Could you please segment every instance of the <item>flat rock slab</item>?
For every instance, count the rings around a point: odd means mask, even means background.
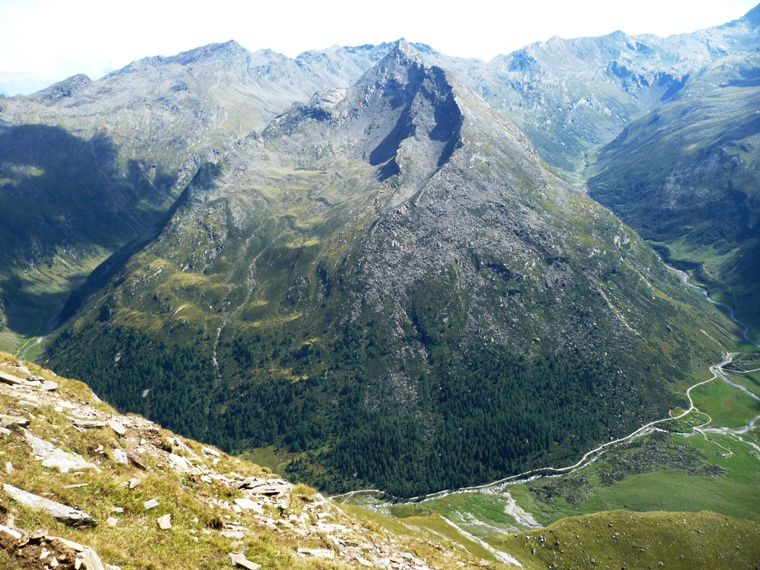
[[[216,450],[203,446],[201,449],[203,453],[210,456],[219,458],[221,456],[220,452],[216,451]]]
[[[107,423],[100,421],[89,420],[77,419],[71,419],[73,426],[85,429],[91,429],[102,428],[106,427]]]
[[[234,504],[244,510],[249,510],[253,511],[258,514],[263,514],[263,510],[262,506],[258,503],[250,499],[243,498],[234,499]]]
[[[28,492],[8,484],[4,484],[3,487],[8,496],[30,509],[46,512],[58,520],[70,526],[81,527],[91,527],[97,525],[97,521],[88,514],[80,510]]]
[[[230,553],[229,556],[232,563],[235,566],[243,568],[250,570],[259,570],[262,566],[247,559],[244,554],[240,553]]]
[[[171,514],[165,514],[157,519],[157,524],[161,530],[168,530],[172,528]]]
[[[289,493],[292,487],[292,484],[282,479],[265,479],[254,477],[246,478],[237,488],[249,490],[253,493],[268,496],[280,495]]]
[[[57,468],[62,474],[72,470],[93,469],[98,469],[95,465],[84,460],[80,455],[72,453],[66,452],[56,447],[51,443],[35,436],[25,429],[22,429],[32,449],[34,455],[41,458],[43,467]]]
[[[143,503],[145,509],[148,510],[158,507],[160,504],[158,500],[154,498],[147,501]]]
[[[0,371],[0,382],[11,385],[12,386],[24,388],[38,388],[47,391],[54,391],[58,389],[58,384],[40,377],[33,377],[29,379],[24,379],[8,373],[6,372]]]
[[[192,464],[188,460],[181,456],[177,455],[173,453],[169,453],[169,462],[171,467],[176,470],[180,472],[184,473],[188,471],[192,468]]]
[[[127,434],[127,428],[120,422],[114,419],[113,419],[107,423],[117,435],[121,437]]]
[[[0,382],[12,385],[27,385],[30,383],[26,380],[18,377],[8,373],[0,371]]]
[[[145,471],[149,468],[144,464],[141,458],[134,453],[129,453],[128,451],[127,455],[129,462],[138,468]]]
[[[326,549],[317,549],[303,548],[304,547],[296,549],[298,554],[307,557],[312,557],[322,559],[335,559],[335,554],[332,550]]]
[[[12,426],[18,426],[23,427],[28,425],[32,422],[29,419],[21,416],[10,415],[6,415],[0,414],[0,425],[6,428]]]

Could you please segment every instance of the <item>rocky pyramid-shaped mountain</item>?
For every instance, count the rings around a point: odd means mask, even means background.
[[[252,133],[196,176],[183,201],[158,237],[139,252],[86,305],[47,347],[47,358],[59,369],[83,378],[116,405],[161,420],[171,428],[237,451],[274,446],[276,459],[295,478],[303,477],[333,490],[373,483],[401,496],[490,479],[544,463],[568,460],[593,443],[635,427],[674,404],[673,381],[719,353],[728,332],[721,316],[698,295],[688,292],[650,249],[610,213],[545,170],[532,146],[518,129],[442,69],[426,65],[414,48],[402,41],[350,88],[326,92],[274,119],[261,134]]]

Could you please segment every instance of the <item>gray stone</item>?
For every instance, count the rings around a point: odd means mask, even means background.
[[[81,565],[87,570],[106,570],[101,560],[95,550],[88,546],[85,546],[83,551],[78,555],[77,560],[81,560]],[[76,567],[76,560],[75,565]]]
[[[2,371],[0,371],[0,382],[15,386],[27,385],[29,384],[27,380],[23,379]]]
[[[217,458],[221,456],[220,452],[217,451],[213,449],[203,446],[201,449],[204,454],[209,455],[213,457],[217,457]]]
[[[140,457],[133,453],[127,453],[127,456],[130,462],[136,467],[142,470],[148,470],[147,466],[143,463]]]
[[[264,479],[255,477],[251,477],[246,479],[238,485],[238,489],[249,489],[252,493],[261,495],[272,496],[289,493],[290,489],[292,488],[292,484],[282,479]]]
[[[188,471],[191,469],[192,465],[188,460],[181,456],[171,453],[169,455],[169,461],[172,468],[183,473]]]
[[[145,509],[148,510],[158,507],[160,504],[158,500],[154,498],[144,502],[143,504]]]
[[[157,524],[161,530],[168,530],[172,528],[171,515],[167,513],[157,519]]]
[[[240,553],[230,553],[229,556],[231,561],[234,566],[238,566],[250,570],[259,570],[262,566],[247,559],[244,554]]]
[[[91,527],[96,525],[97,521],[88,514],[77,509],[28,492],[8,484],[4,484],[3,486],[6,493],[14,500],[31,509],[45,512],[64,523],[70,526],[81,527]]]
[[[263,514],[263,510],[262,506],[258,503],[250,499],[244,498],[237,498],[239,499],[234,499],[234,503],[242,509],[245,510],[251,510],[258,514]]]
[[[116,448],[112,452],[114,461],[115,463],[129,465],[129,460],[126,452],[120,449]]]
[[[32,422],[28,419],[20,416],[8,415],[4,415],[0,414],[0,424],[4,427],[9,427],[14,425],[23,427],[28,425]]]
[[[66,452],[56,447],[51,443],[35,436],[25,429],[22,429],[32,449],[35,456],[42,459],[42,465],[45,467],[55,468],[64,473],[72,470],[93,469],[98,469],[95,465],[84,460],[80,455],[72,453]]]
[[[127,428],[120,422],[115,419],[113,419],[107,423],[117,435],[121,437],[127,434]]]
[[[1,532],[11,537],[16,540],[20,540],[24,536],[20,532],[13,528],[5,526],[0,524],[0,532]]]
[[[335,554],[332,550],[326,549],[318,549],[304,548],[302,547],[297,550],[298,554],[303,556],[324,559],[335,559]]]
[[[107,425],[105,422],[70,418],[74,426],[83,429],[91,429],[102,428]]]

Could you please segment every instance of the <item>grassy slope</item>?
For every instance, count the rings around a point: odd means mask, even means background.
[[[669,512],[636,513],[613,511],[563,520],[542,529],[489,540],[495,546],[513,552],[527,569],[552,568],[562,569],[577,568],[688,568],[692,569],[725,568],[754,568],[760,561],[760,524],[708,512],[692,513]]]

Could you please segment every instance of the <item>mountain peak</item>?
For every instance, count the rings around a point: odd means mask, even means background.
[[[169,61],[184,64],[193,63],[202,60],[214,58],[234,58],[247,55],[249,52],[234,40],[230,40],[223,43],[214,43],[187,51],[181,53],[166,59]]]
[[[760,4],[759,4],[745,14],[739,21],[744,21],[749,23],[755,26],[760,26]]]
[[[391,56],[398,61],[400,56],[407,59],[411,62],[419,63],[424,65],[423,57],[419,50],[413,45],[403,38],[401,38],[395,42],[393,49],[389,52],[388,56]]]
[[[63,99],[71,97],[83,88],[93,82],[86,74],[77,74],[52,85],[44,90],[40,91],[32,96],[46,104],[53,104]]]

